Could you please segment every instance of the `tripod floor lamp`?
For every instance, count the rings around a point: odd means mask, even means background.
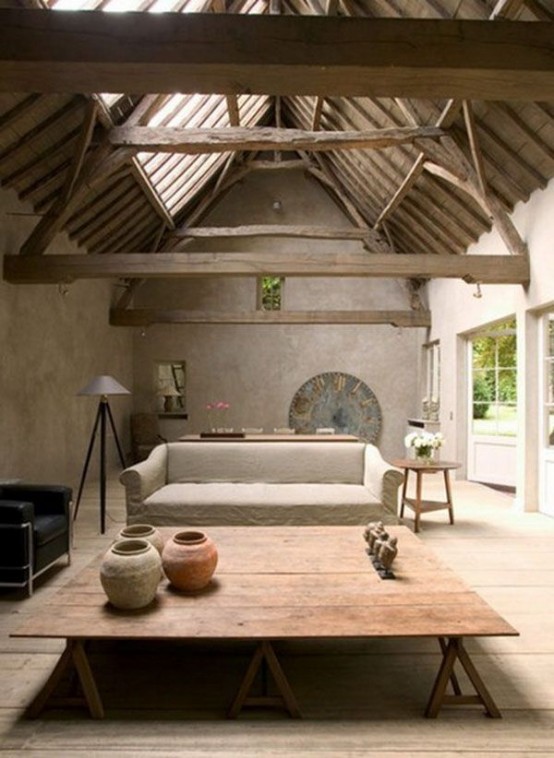
[[[95,377],[76,394],[81,395],[91,395],[100,397],[96,416],[88,448],[80,482],[74,515],[76,519],[87,473],[98,430],[100,429],[100,526],[101,533],[105,534],[106,502],[106,425],[109,421],[113,433],[122,467],[125,467],[124,456],[120,445],[108,400],[108,396],[130,394],[130,392],[110,376],[103,375]]]

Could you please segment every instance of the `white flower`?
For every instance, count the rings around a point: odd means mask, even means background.
[[[417,449],[424,447],[429,447],[436,449],[442,446],[444,439],[443,435],[439,432],[435,434],[425,431],[420,432],[412,432],[407,435],[404,440],[405,447],[413,447]]]

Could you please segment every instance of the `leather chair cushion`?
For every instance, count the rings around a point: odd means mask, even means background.
[[[61,515],[49,515],[47,516],[36,516],[33,530],[34,540],[37,547],[46,544],[52,540],[68,532],[68,523],[66,518]]]

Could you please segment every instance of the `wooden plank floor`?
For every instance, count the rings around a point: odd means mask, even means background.
[[[124,521],[123,492],[115,477],[109,484],[107,536],[98,534],[98,495],[94,485],[87,487],[76,524],[73,566],[53,570],[38,581],[35,596],[27,600],[21,591],[0,590],[0,754],[34,756],[236,756],[473,756],[554,756],[554,520],[537,514],[520,515],[513,511],[510,497],[473,483],[453,483],[456,523],[450,527],[445,511],[424,515],[420,537],[454,570],[521,633],[520,637],[468,641],[467,646],[505,718],[497,722],[486,718],[479,708],[443,710],[437,720],[428,721],[421,717],[440,661],[435,641],[412,639],[280,644],[280,658],[306,719],[294,722],[278,711],[246,712],[234,723],[223,719],[252,651],[247,644],[219,647],[114,643],[98,647],[90,655],[109,716],[104,722],[94,722],[81,710],[50,711],[34,722],[23,718],[24,708],[48,676],[64,645],[56,640],[12,639],[8,634],[102,549]],[[430,496],[440,496],[441,482],[430,480],[425,487]],[[412,525],[412,513],[403,522]]]

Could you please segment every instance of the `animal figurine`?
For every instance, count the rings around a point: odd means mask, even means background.
[[[379,539],[383,538],[387,534],[385,530],[383,522],[379,521],[380,522],[372,522],[366,527],[368,547],[368,553],[371,555],[375,554],[375,542]]]
[[[382,543],[379,550],[378,555],[379,560],[385,569],[390,569],[394,560],[396,557],[398,552],[397,543],[397,537],[390,537],[387,541]]]

